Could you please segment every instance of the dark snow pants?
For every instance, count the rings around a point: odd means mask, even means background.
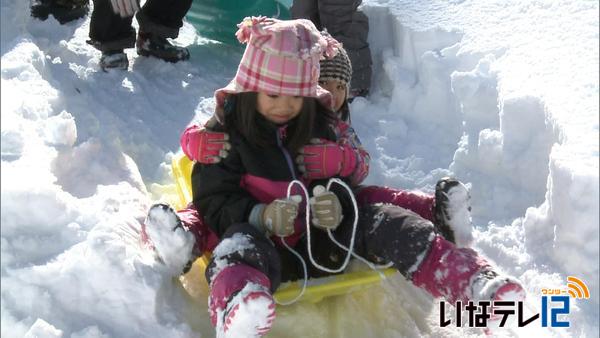
[[[294,0],[291,9],[291,14],[293,18],[302,18],[309,19],[321,30],[326,28],[330,34],[344,45],[352,64],[353,72],[351,83],[351,91],[369,90],[371,85],[372,65],[372,58],[370,48],[368,42],[369,24],[368,17],[356,8],[362,3],[362,0]]]
[[[426,194],[418,191],[414,191],[395,189],[384,186],[360,186],[354,190],[358,205],[363,205],[381,203],[392,204],[407,209],[416,213],[420,216],[430,221],[434,222],[433,212],[434,206],[434,195]]]
[[[359,211],[359,220],[356,235],[354,252],[375,263],[381,264],[390,262],[409,280],[420,255],[428,251],[434,236],[433,224],[412,212],[397,206],[386,204],[362,206]],[[221,241],[242,235],[246,238],[246,245],[236,250],[225,250],[226,254],[219,256],[219,244],[215,249],[213,257],[205,273],[209,283],[223,265],[246,264],[264,273],[270,280],[273,293],[283,281],[301,279],[303,275],[300,261],[285,248],[274,245],[272,241],[250,224],[243,223],[231,226],[224,234]],[[317,263],[331,269],[338,268],[343,262],[346,252],[332,243],[326,232],[311,228],[311,239],[313,256]],[[352,230],[352,216],[347,218],[334,232],[335,240],[349,247]],[[303,256],[309,269],[309,277],[320,277],[328,274],[314,268],[308,258],[306,236],[294,248]]]
[[[111,51],[134,47],[137,34],[131,25],[133,17],[123,18],[113,12],[110,0],[94,0],[94,8],[91,16],[89,36],[91,40],[90,44],[102,51]],[[147,0],[136,15],[141,31],[166,38],[175,38],[179,35],[179,30],[183,24],[182,20],[191,6],[192,0]]]

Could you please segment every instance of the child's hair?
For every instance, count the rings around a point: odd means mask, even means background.
[[[256,147],[263,148],[268,146],[273,143],[274,135],[269,135],[270,131],[265,128],[270,123],[256,110],[257,98],[257,92],[244,92],[242,93],[228,95],[225,105],[225,124],[226,128],[229,132],[234,131],[242,135],[245,139]],[[333,112],[322,106],[316,98],[308,97],[304,97],[301,110],[297,117],[290,121],[285,144],[288,149],[292,154],[296,154],[301,147],[308,143],[314,133],[321,130],[326,130],[335,118]],[[257,123],[263,118],[266,123]]]

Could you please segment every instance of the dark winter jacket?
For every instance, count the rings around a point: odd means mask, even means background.
[[[294,0],[291,9],[292,18],[303,18],[310,19],[320,29],[327,29],[332,36],[343,44],[352,62],[353,72],[351,83],[351,91],[369,90],[371,85],[372,65],[372,58],[370,48],[368,42],[369,24],[368,17],[357,8],[363,1],[361,0]]]
[[[226,130],[221,125],[215,126],[215,131],[227,131],[230,135],[231,148],[229,155],[218,164],[209,165],[195,164],[192,175],[193,203],[203,216],[205,221],[219,237],[232,225],[238,223],[246,223],[253,207],[259,203],[269,203],[278,198],[287,198],[287,186],[294,179],[301,180],[308,188],[313,184],[302,177],[294,161],[295,155],[290,153],[285,146],[286,140],[286,133],[295,128],[295,122],[291,121],[287,126],[279,127],[260,117],[259,128],[273,136],[267,147],[259,147],[252,144],[235,130]],[[310,138],[321,138],[336,142],[336,137],[333,127],[318,113],[316,117],[324,120],[314,124],[317,126]],[[305,204],[301,203],[299,214],[295,226],[295,233],[286,239],[287,244],[294,245],[305,230],[304,219],[304,212]],[[292,194],[304,195],[297,185],[292,188]]]

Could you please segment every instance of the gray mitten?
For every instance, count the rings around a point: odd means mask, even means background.
[[[296,195],[283,199],[277,199],[267,205],[261,204],[255,206],[250,216],[250,223],[270,233],[280,237],[288,236],[294,234],[294,224],[298,214],[298,208],[301,201],[301,197]]]
[[[310,200],[310,203],[312,215],[312,222],[314,226],[326,230],[335,230],[341,222],[343,218],[341,205],[339,199],[333,192],[325,190],[324,186],[318,185],[313,189],[313,196]]]

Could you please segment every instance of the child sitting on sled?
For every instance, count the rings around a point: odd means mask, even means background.
[[[286,261],[287,246],[298,249],[308,225],[332,231],[335,237],[346,246],[354,239],[354,252],[376,263],[389,262],[406,278],[435,297],[442,297],[453,303],[457,300],[501,300],[508,294],[524,294],[518,281],[501,275],[473,250],[458,247],[438,234],[431,222],[412,212],[395,205],[362,203],[356,220],[349,194],[333,186],[328,190],[323,188],[329,178],[340,175],[324,172],[322,179],[300,177],[299,165],[293,161],[315,137],[335,148],[343,135],[339,133],[341,122],[331,110],[331,94],[318,86],[319,60],[322,56],[333,57],[339,46],[336,41],[319,33],[308,20],[282,21],[264,18],[254,18],[243,21],[237,36],[247,47],[235,77],[228,86],[216,91],[217,111],[221,124],[215,126],[215,131],[228,132],[231,147],[228,155],[217,164],[195,164],[192,176],[194,203],[218,241],[206,274],[210,287],[209,307],[211,319],[219,334],[232,332],[262,335],[269,331],[275,315],[275,304],[272,297],[293,261]],[[295,195],[303,195],[297,185],[287,194],[288,183],[297,178],[313,193],[300,202]],[[162,226],[154,222],[161,211],[175,214],[163,205],[151,208],[146,227]],[[305,224],[304,202],[310,205],[311,224]],[[326,256],[333,245],[312,247]],[[182,223],[175,215],[176,227]]]
[[[308,179],[320,179],[338,175],[348,179],[354,186],[359,184],[368,176],[370,156],[361,145],[357,135],[352,127],[348,101],[349,95],[349,85],[352,75],[351,62],[344,48],[340,47],[335,57],[320,60],[320,70],[319,85],[331,93],[333,98],[333,109],[338,117],[344,123],[338,123],[340,137],[336,143],[328,142],[307,145],[302,148],[296,161],[304,177]],[[356,190],[358,204],[389,203],[411,210],[433,223],[438,231],[448,240],[462,247],[468,247],[472,241],[472,229],[470,213],[470,197],[466,186],[454,178],[444,177],[437,182],[434,195],[379,186],[360,186]],[[181,147],[186,156],[192,160],[205,164],[217,163],[228,155],[229,143],[227,134],[213,131],[209,127],[215,125],[215,118],[207,122],[208,129],[197,125],[190,125],[181,135]]]

